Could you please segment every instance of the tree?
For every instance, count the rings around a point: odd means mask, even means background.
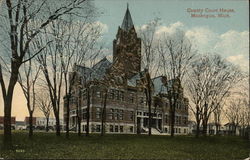
[[[236,128],[240,128],[240,135],[242,136],[246,136],[246,130],[244,130],[250,126],[250,115],[249,98],[249,94],[248,85],[249,85],[246,80],[248,79],[248,76],[247,76],[235,87],[236,91],[231,94],[230,99],[226,104],[225,108],[224,109],[226,116],[227,120],[233,125],[233,131],[234,135],[236,132]]]
[[[92,58],[96,55],[94,51],[96,51],[95,45],[96,45],[101,34],[101,27],[98,25],[90,21],[92,17],[93,8],[89,8],[89,11],[84,22],[74,22],[72,19],[68,20],[59,20],[52,23],[48,27],[44,32],[44,36],[37,40],[36,44],[38,46],[42,43],[52,41],[48,47],[38,56],[38,60],[42,67],[47,86],[50,92],[50,96],[52,103],[53,108],[57,123],[57,135],[61,134],[60,133],[60,128],[59,117],[61,97],[63,93],[63,86],[65,90],[66,100],[66,109],[67,113],[66,118],[66,137],[70,136],[69,135],[69,101],[71,97],[72,87],[75,79],[77,79],[76,71],[69,73],[70,70],[74,70],[73,68],[75,64],[84,65]],[[70,80],[68,84],[68,79]]]
[[[59,1],[54,5],[50,5],[53,1],[40,0],[42,1],[24,0],[19,0],[15,1],[11,0],[4,0],[1,7],[3,11],[2,11],[1,15],[2,21],[8,23],[2,25],[2,33],[0,33],[4,35],[8,34],[8,38],[4,36],[0,36],[5,38],[7,47],[8,53],[5,53],[5,56],[1,56],[0,71],[0,81],[2,94],[4,102],[4,146],[9,147],[11,146],[11,113],[13,96],[13,92],[18,79],[19,70],[22,64],[28,61],[33,58],[40,53],[44,46],[37,50],[33,52],[31,56],[27,59],[24,58],[30,47],[30,45],[34,38],[42,32],[40,31],[49,24],[60,17],[66,14],[72,14],[75,9],[79,9],[81,4],[86,0],[77,0]],[[9,71],[8,76],[3,74],[3,69]],[[31,24],[36,20],[37,24],[36,26]],[[8,84],[6,84],[5,77],[7,80]],[[47,9],[50,9],[50,12],[47,12]],[[26,32],[29,32],[28,37],[27,36]]]
[[[156,36],[156,30],[159,24],[159,18],[157,18],[155,19],[149,23],[141,27],[141,31],[140,29],[139,32],[142,42],[143,55],[144,73],[141,77],[142,86],[144,90],[144,92],[146,96],[146,101],[147,101],[149,117],[148,122],[148,127],[149,133],[148,131],[149,136],[151,135],[152,121],[152,100],[153,84],[151,80],[151,77],[153,73],[156,73],[155,68],[156,64],[155,66],[156,50],[156,42],[155,44]]]
[[[158,47],[158,51],[160,56],[160,65],[161,69],[160,69],[166,80],[165,86],[167,87],[168,93],[167,92],[169,102],[170,104],[170,128],[171,136],[174,136],[175,114],[176,107],[180,101],[181,95],[183,91],[182,87],[182,83],[185,75],[186,75],[187,70],[195,54],[195,53],[192,48],[192,44],[190,42],[186,37],[184,32],[180,31],[179,31],[175,33],[171,35],[169,35],[165,34],[159,41]]]
[[[30,60],[22,65],[21,70],[22,72],[19,73],[18,83],[19,83],[22,89],[22,90],[27,102],[27,106],[29,114],[29,137],[32,138],[33,134],[33,114],[36,107],[36,91],[35,93],[36,87],[36,83],[39,75],[40,69],[39,65],[37,68],[36,64],[33,64],[31,60],[30,58]],[[29,51],[28,53],[29,57],[29,59],[31,55]]]
[[[211,55],[199,55],[195,61],[192,64],[189,71],[189,79],[187,88],[190,94],[189,94],[193,103],[193,107],[191,107],[191,111],[192,111],[196,118],[197,126],[197,130],[196,137],[199,133],[199,124],[202,123],[203,130],[203,134],[206,135],[207,131],[207,124],[211,114],[218,110],[220,111],[222,109],[219,107],[223,106],[224,100],[231,94],[231,90],[236,83],[241,80],[242,75],[238,68],[223,59],[219,56],[215,54],[215,55],[209,54]]]
[[[105,126],[106,124],[105,125],[106,121],[106,109],[107,101],[108,91],[108,87],[105,83],[100,85],[102,85],[102,94],[103,92],[102,97],[102,106],[101,121],[101,136],[104,136],[106,128]]]
[[[40,110],[44,115],[46,119],[46,132],[50,131],[49,130],[49,119],[52,111],[52,107],[49,95],[50,94],[46,92],[44,93],[45,92],[41,93],[41,91],[37,96],[36,100],[37,100],[36,102],[38,107]]]
[[[70,108],[69,110],[70,103],[69,103],[72,96],[72,91],[74,83],[77,78],[77,71],[70,72],[68,71],[73,70],[73,69],[76,64],[79,65],[83,65],[85,66],[88,62],[92,63],[99,54],[102,49],[102,47],[98,48],[97,50],[96,46],[101,35],[102,28],[98,25],[95,23],[91,23],[89,22],[91,18],[93,18],[94,14],[92,10],[90,10],[88,16],[84,17],[86,18],[84,22],[80,23],[73,23],[72,21],[68,23],[68,29],[71,33],[67,35],[69,40],[65,46],[65,50],[67,55],[67,59],[64,59],[64,62],[62,66],[64,71],[63,73],[64,75],[65,88],[66,100],[66,135],[67,139],[69,136],[69,114]],[[90,95],[88,89],[87,92],[87,97],[91,96]],[[88,128],[86,133],[88,134]],[[69,78],[69,83],[68,81]],[[89,110],[88,113],[89,115]]]
[[[227,109],[226,110],[226,117],[228,118],[229,124],[230,122],[233,126],[233,132],[234,136],[236,134],[236,130],[239,126],[239,125],[241,122],[241,117],[240,117],[242,112],[242,108],[243,109],[241,105],[242,105],[242,103],[241,99],[238,99],[234,101],[230,101],[230,103]]]

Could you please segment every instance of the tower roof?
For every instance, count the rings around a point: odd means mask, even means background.
[[[133,23],[131,15],[127,4],[127,9],[125,14],[121,28],[126,31],[128,31],[133,27]]]

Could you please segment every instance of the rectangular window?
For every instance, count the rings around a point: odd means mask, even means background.
[[[167,127],[166,129],[165,127],[165,133],[169,132],[168,131]]]
[[[144,102],[144,101],[143,97],[140,97],[140,104],[143,104]]]
[[[96,113],[96,119],[100,119],[101,118],[101,114],[100,113]]]
[[[98,91],[97,90],[96,95],[98,98],[101,98],[101,93],[102,92]]]
[[[118,132],[118,126],[116,124],[115,128],[115,132]]]
[[[121,101],[124,101],[124,92],[122,91],[120,91],[120,97]]]
[[[101,125],[100,127],[100,125],[96,125],[96,132],[100,132]]]
[[[110,113],[109,115],[109,119],[112,120],[113,118],[113,113]]]
[[[95,132],[95,128],[94,124],[91,128],[91,131],[94,132]]]
[[[115,120],[119,120],[119,113],[115,113]]]
[[[96,119],[100,119],[101,117],[101,108],[97,107],[96,110]]]
[[[112,89],[110,89],[109,96],[110,99],[114,99],[114,90]]]
[[[124,115],[125,114],[121,113],[119,115],[119,120],[123,120],[124,119]]]
[[[135,95],[131,94],[129,96],[129,102],[134,103],[134,96]]]
[[[86,119],[87,117],[87,110],[85,109],[83,109],[82,112],[83,119]]]
[[[130,131],[132,134],[133,130],[133,126],[130,126]]]
[[[178,124],[180,122],[178,120],[178,116],[175,116],[175,124]]]
[[[123,126],[120,126],[120,131],[122,134],[123,130]]]
[[[115,99],[118,100],[119,100],[119,91],[117,90],[115,90]]]
[[[134,120],[134,112],[132,110],[130,113],[130,120]]]
[[[114,130],[113,125],[110,125],[110,132],[114,132]]]
[[[179,133],[181,133],[181,129],[179,127]]]
[[[183,117],[183,122],[185,126],[187,123],[187,117]]]
[[[168,124],[168,122],[169,116],[167,115],[166,114],[165,119],[166,124]]]

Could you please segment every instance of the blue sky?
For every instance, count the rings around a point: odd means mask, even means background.
[[[95,0],[96,7],[100,9],[104,13],[99,17],[99,21],[108,25],[108,32],[104,35],[109,39],[113,39],[117,31],[118,26],[121,25],[126,9],[127,4],[128,2],[133,21],[136,26],[142,25],[157,17],[161,18],[163,25],[168,25],[175,22],[179,21],[183,23],[187,28],[197,27],[198,26],[209,27],[213,31],[217,33],[221,34],[229,30],[234,30],[241,31],[248,30],[248,13],[249,13],[247,1],[237,1],[227,0],[219,1],[185,0],[122,0]],[[231,18],[212,18],[208,19],[204,18],[191,18],[188,12],[187,13],[187,8],[195,8],[193,9],[203,8],[218,9],[216,8],[234,9],[235,13],[231,14]]]
[[[115,37],[119,24],[121,26],[128,2],[134,25],[137,27],[141,26],[149,22],[156,17],[161,18],[162,25],[156,30],[160,34],[166,32],[170,33],[176,31],[176,29],[181,29],[185,31],[187,36],[192,40],[200,52],[217,52],[234,64],[238,65],[245,71],[249,71],[249,17],[248,0],[221,0],[217,1],[213,0],[208,1],[202,0],[95,0],[94,2],[99,11],[103,13],[96,20],[106,28],[103,37],[103,39],[108,49],[109,55],[112,55],[112,42]],[[227,9],[234,9],[236,13],[231,13],[231,18],[191,18],[186,8],[203,9],[207,8],[212,9],[222,8]],[[25,99],[21,93],[22,91],[18,85],[13,96],[15,100],[13,104],[14,107],[13,112],[13,116],[17,116],[18,120],[22,120],[27,114],[27,110],[22,109],[26,104]],[[0,115],[3,115],[3,107],[0,110]],[[3,102],[0,97],[0,107]]]
[[[240,66],[243,70],[248,71],[249,65],[249,17],[248,0],[221,0],[217,1],[213,0],[209,1],[201,0],[95,0],[94,2],[99,11],[103,13],[97,20],[106,27],[106,32],[104,32],[104,38],[106,46],[110,50],[108,54],[112,54],[112,42],[115,37],[118,28],[121,24],[127,7],[127,3],[129,3],[129,7],[135,27],[138,27],[144,25],[157,17],[161,19],[161,26],[158,28],[159,32],[169,32],[176,29],[184,30],[189,38],[193,41],[198,50],[203,53],[218,53],[232,62]],[[228,18],[192,18],[187,11],[188,8],[197,9],[210,9],[210,10],[223,8],[224,9],[233,9],[234,13],[229,13],[230,17]],[[213,14],[217,15],[219,13],[213,13],[203,12],[203,14]]]

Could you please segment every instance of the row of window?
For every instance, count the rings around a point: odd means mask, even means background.
[[[124,110],[120,109],[115,109],[111,108],[110,111],[110,113],[108,113],[108,119],[113,120],[124,120]],[[101,119],[101,108],[96,108],[96,119]],[[129,120],[134,120],[134,112],[132,111],[130,111],[129,118]]]
[[[124,91],[117,90],[113,89],[110,89],[108,92],[108,98],[111,99],[117,100],[124,101]],[[98,91],[97,90],[96,95],[98,98],[102,98],[103,96],[102,92]]]
[[[149,113],[147,112],[137,112],[137,115],[149,116]],[[162,115],[163,114],[151,113],[152,117],[161,117]]]
[[[110,89],[108,93],[108,98],[114,100],[126,101],[125,100],[124,95],[124,91],[122,91],[114,89]],[[130,93],[128,97],[128,101],[129,103],[133,103],[135,102],[134,99],[134,94],[132,93]],[[146,101],[144,97],[140,97],[139,100],[140,104],[146,104]],[[97,91],[96,94],[97,97],[100,98],[103,96],[102,93],[103,92]]]
[[[115,89],[110,89],[108,92],[108,98],[114,100],[125,101],[124,95],[124,91],[122,91]],[[177,103],[176,108],[177,109],[182,109],[187,110],[188,108],[187,106],[182,103]],[[136,102],[134,100],[134,94],[132,93],[130,93],[128,97],[128,102],[132,103]],[[139,103],[141,104],[145,104],[147,103],[145,97],[139,97]],[[98,98],[102,98],[103,95],[102,92],[98,91],[97,90],[96,95]],[[82,90],[82,98],[85,99],[86,99],[87,96],[86,91],[85,89],[83,92]],[[76,102],[78,100],[74,97],[72,97],[71,100],[72,103]],[[168,103],[166,103],[166,105],[168,108],[170,104]]]
[[[46,121],[37,121],[37,124],[40,125],[44,125],[48,122]],[[50,125],[54,125],[56,123],[52,121],[49,121],[48,124]]]
[[[175,109],[183,110],[187,110],[189,108],[187,106],[180,102],[179,102],[176,104],[176,108]],[[164,104],[168,107],[170,107],[170,104],[168,103]]]
[[[181,130],[181,128],[174,128],[174,133],[182,133]],[[165,128],[165,132],[168,133],[170,133],[170,129],[169,131],[168,128]],[[187,129],[184,128],[183,131],[183,133],[187,133]]]
[[[178,125],[184,124],[185,126],[187,124],[188,118],[184,116],[185,117],[179,116],[175,116],[175,124]],[[165,115],[165,121],[167,125],[169,122],[169,117],[170,119],[169,115]]]
[[[120,125],[121,126],[115,125],[110,125],[109,128],[109,132],[123,133],[124,131],[124,126]],[[92,125],[91,130],[91,132],[101,132],[101,125]],[[134,128],[135,127],[131,126],[130,125],[129,130],[132,134],[134,129]],[[86,132],[87,126],[87,125],[83,125],[82,128],[83,133],[85,130]]]

